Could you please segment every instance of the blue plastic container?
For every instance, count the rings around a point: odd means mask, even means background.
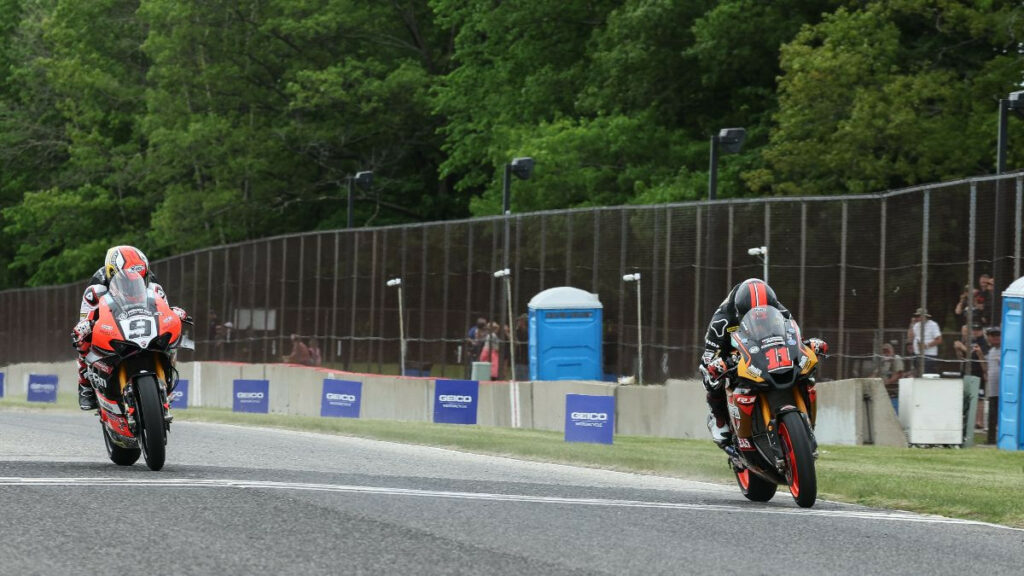
[[[529,361],[530,377],[531,381],[556,380],[588,380],[601,381],[603,376],[602,339],[603,308],[597,295],[572,287],[557,287],[540,292],[529,301]]]
[[[1021,369],[1021,349],[1024,342],[1024,323],[1021,316],[1024,311],[1024,276],[1013,282],[1003,293],[1000,363],[999,398],[999,409],[997,445],[1000,450],[1024,450],[1024,408],[1021,401],[1021,396],[1024,391],[1024,374]]]

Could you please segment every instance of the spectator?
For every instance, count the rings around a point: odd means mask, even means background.
[[[984,363],[989,347],[983,332],[983,325],[979,322],[974,322],[972,329],[971,339],[967,344],[959,340],[953,343],[958,358],[967,364],[961,373],[973,375],[983,380],[984,375]]]
[[[310,365],[315,366],[320,366],[322,362],[321,352],[317,344],[316,339],[311,338],[309,342],[308,348],[310,356]]]
[[[977,289],[972,289],[969,285],[965,285],[954,311],[962,327],[962,339],[967,340],[967,328],[969,311],[972,318],[972,323],[982,323],[982,303],[980,297],[980,291]]]
[[[469,328],[464,345],[464,350],[465,376],[467,379],[471,377],[471,370],[472,362],[477,361],[480,356],[482,348],[482,342],[486,332],[487,321],[484,317],[479,317],[474,325]]]
[[[882,379],[891,400],[894,410],[898,411],[898,395],[899,381],[904,375],[905,369],[902,357],[896,354],[894,347],[891,343],[886,343],[882,345],[881,352],[882,359],[878,371],[874,376]]]
[[[995,304],[995,295],[994,290],[995,282],[993,277],[988,274],[982,274],[979,278],[979,292],[976,300],[978,308],[980,309],[980,318],[976,319],[984,325],[992,325],[996,316],[994,308]]]
[[[962,362],[961,374],[977,377],[980,381],[984,380],[986,356],[989,346],[983,333],[983,326],[976,321],[971,328],[971,340],[965,344],[963,341],[957,340],[954,344],[957,356]],[[979,387],[979,400],[976,413],[976,428],[984,428],[984,407],[981,400],[983,388]]]
[[[291,336],[292,348],[291,353],[283,359],[285,362],[308,365],[310,362],[310,352],[308,348],[297,334],[292,334]]]
[[[990,441],[994,438],[995,424],[998,420],[998,403],[1000,384],[1001,329],[997,326],[986,328],[985,334],[989,347],[986,357],[986,378],[985,389],[989,412],[988,419],[989,436]]]
[[[913,315],[911,324],[907,333],[907,337],[913,344],[913,351],[915,356],[924,355],[924,373],[938,373],[939,368],[938,359],[938,347],[942,340],[941,331],[937,323],[932,320],[926,309],[918,308]]]
[[[524,312],[516,319],[515,330],[515,357],[516,365],[513,377],[517,380],[529,380],[529,345],[528,315]]]
[[[499,331],[499,325],[495,322],[491,322],[485,324],[485,329],[483,330],[482,345],[479,361],[484,362],[489,362],[491,365],[491,380],[497,380],[499,371],[500,354],[499,352],[500,344],[498,335]]]

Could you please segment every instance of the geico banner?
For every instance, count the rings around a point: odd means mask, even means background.
[[[251,380],[237,379],[233,381],[233,411],[238,412],[263,413],[268,413],[269,409],[269,380]]]
[[[184,409],[188,407],[189,389],[189,380],[185,379],[178,379],[176,384],[168,399],[169,399],[171,408],[176,409]]]
[[[361,394],[362,382],[356,381],[329,379],[323,379],[321,417],[328,417],[359,418],[361,405]]]
[[[477,424],[477,411],[479,382],[471,380],[436,380],[435,384],[433,421],[437,423],[470,424]]]
[[[4,398],[4,390],[5,374],[2,372],[0,372],[0,398]]]
[[[30,402],[42,402],[55,403],[57,399],[58,379],[57,375],[48,375],[30,374],[28,377],[28,385],[27,400]]]
[[[566,394],[565,442],[583,442],[613,444],[615,400],[613,396],[601,396],[574,394]]]

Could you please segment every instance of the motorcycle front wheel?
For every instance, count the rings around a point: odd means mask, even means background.
[[[786,412],[781,418],[778,428],[778,435],[781,443],[786,464],[786,476],[791,494],[798,505],[806,508],[811,507],[815,503],[817,490],[816,481],[816,473],[810,438],[805,422],[799,412]]]
[[[138,437],[147,466],[154,471],[161,470],[165,462],[166,452],[166,432],[158,385],[155,377],[146,375],[139,377],[134,384],[138,400]]]

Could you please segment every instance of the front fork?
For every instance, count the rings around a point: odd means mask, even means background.
[[[767,436],[774,458],[776,467],[780,474],[784,473],[786,464],[784,451],[778,436],[778,422],[785,413],[798,412],[807,429],[811,445],[813,458],[817,459],[819,452],[814,430],[814,424],[816,417],[816,393],[814,381],[810,380],[804,387],[799,385],[792,388],[792,397],[794,404],[788,404],[785,392],[770,395],[763,392],[759,394],[759,404],[761,408],[762,417],[767,424]],[[806,387],[809,402],[805,402],[801,389]],[[778,409],[772,410],[770,405],[773,398],[777,403]]]

